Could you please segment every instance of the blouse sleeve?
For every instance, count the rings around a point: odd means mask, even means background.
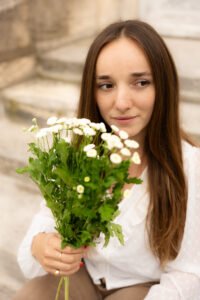
[[[46,274],[46,272],[32,255],[31,251],[31,247],[32,241],[34,236],[40,232],[55,232],[55,224],[53,216],[49,208],[47,208],[44,201],[41,204],[41,208],[39,212],[35,215],[29,228],[19,248],[17,258],[20,267],[25,277],[30,278],[32,278]]]
[[[152,286],[149,292],[145,298],[145,300],[196,300],[200,300],[200,149],[192,147],[190,147],[190,151],[186,154],[185,165],[185,170],[188,183],[188,196],[187,213],[184,234],[180,251],[176,259],[169,263],[161,277],[160,284]]]

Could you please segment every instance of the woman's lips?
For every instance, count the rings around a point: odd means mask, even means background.
[[[131,116],[123,117],[119,116],[121,117],[114,117],[113,120],[119,124],[126,124],[130,123],[136,119],[138,117],[136,116]]]

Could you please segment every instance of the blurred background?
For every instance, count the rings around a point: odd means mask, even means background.
[[[27,136],[21,131],[25,127],[30,127],[32,117],[37,117],[42,124],[48,116],[73,116],[76,111],[79,95],[79,90],[83,65],[87,50],[91,42],[98,32],[108,24],[115,21],[137,18],[148,22],[155,27],[165,40],[174,58],[178,70],[181,87],[181,122],[186,131],[200,141],[200,0],[95,0],[0,0],[0,127],[1,131],[0,138],[0,216],[1,220],[0,233],[0,300],[8,300],[25,280],[16,262],[16,252],[34,213],[38,210],[41,197],[36,188],[28,178],[16,174],[15,169],[25,164],[27,157]]]

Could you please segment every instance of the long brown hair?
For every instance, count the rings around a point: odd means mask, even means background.
[[[124,36],[137,42],[145,54],[151,67],[156,92],[156,96],[154,108],[145,139],[145,149],[148,159],[148,174],[150,201],[147,219],[147,226],[150,246],[153,252],[160,260],[162,264],[176,257],[180,248],[183,235],[186,216],[187,196],[187,188],[183,168],[182,152],[181,141],[182,137],[179,120],[179,84],[176,69],[172,58],[164,42],[157,32],[149,25],[144,22],[136,20],[129,20],[111,24],[99,34],[90,47],[86,60],[83,74],[79,107],[78,112],[78,117],[85,117],[97,122],[103,121],[94,98],[95,74],[96,62],[101,49],[106,45],[114,40]]]

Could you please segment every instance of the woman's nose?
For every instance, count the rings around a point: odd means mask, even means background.
[[[129,87],[120,87],[116,89],[115,100],[115,105],[116,109],[120,110],[121,111],[125,111],[131,108],[132,104],[132,101],[130,92],[128,88]]]

